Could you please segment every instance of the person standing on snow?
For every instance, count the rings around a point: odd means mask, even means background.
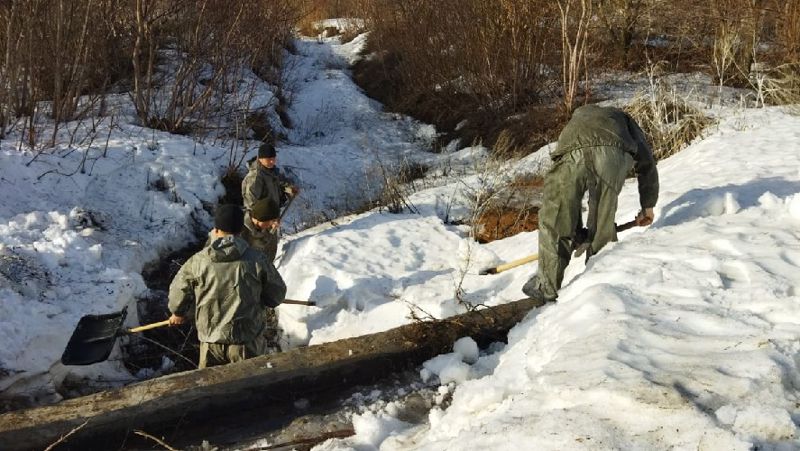
[[[212,231],[213,241],[186,261],[170,284],[168,308],[172,314],[169,319],[170,325],[183,324],[192,311],[200,343],[199,369],[207,367],[240,361],[267,353],[267,344],[264,336],[266,325],[266,308],[276,308],[285,299],[286,285],[271,261],[262,253],[250,246],[238,235],[242,231],[244,215],[240,207],[233,205],[222,205],[215,211],[215,227]]]
[[[277,205],[279,211],[287,203],[290,198],[294,197],[299,193],[299,189],[281,176],[278,171],[276,151],[274,145],[265,142],[259,147],[257,158],[251,162],[248,172],[242,182],[242,192],[244,208],[247,212],[251,213],[257,201],[268,198],[272,204]],[[279,227],[270,232],[273,236],[274,250],[264,250],[273,260],[276,254],[279,235]]]
[[[280,211],[277,203],[273,202],[270,198],[264,198],[255,202],[251,210],[246,212],[244,216],[244,227],[242,233],[242,238],[246,240],[251,246],[264,253],[270,262],[273,262],[277,254],[278,238],[278,231],[280,227]]]
[[[560,135],[555,149],[551,154],[553,166],[545,177],[542,206],[539,212],[539,259],[538,272],[526,282],[521,291],[530,298],[545,302],[554,302],[563,280],[564,272],[570,260],[572,250],[579,244],[579,233],[582,229],[581,203],[585,193],[589,191],[588,235],[586,239],[587,259],[608,243],[617,240],[615,218],[618,197],[626,177],[633,167],[637,176],[641,210],[636,217],[636,224],[642,226],[652,223],[654,216],[653,210],[658,198],[659,182],[655,159],[642,130],[628,114],[617,108],[586,105],[576,109]]]

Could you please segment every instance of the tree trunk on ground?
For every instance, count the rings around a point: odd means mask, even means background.
[[[532,309],[541,305],[533,300],[522,300],[441,320],[418,322],[379,333],[254,358],[240,363],[180,373],[131,385],[123,388],[65,401],[55,405],[8,413],[0,416],[0,449],[15,450],[45,447],[77,428],[67,441],[70,446],[78,444],[109,449],[117,449],[129,430],[147,428],[167,428],[184,421],[198,422],[224,416],[226,411],[233,411],[256,405],[268,405],[278,399],[299,399],[309,394],[378,380],[400,370],[415,366],[439,354],[452,351],[452,345],[458,338],[470,336],[482,345],[505,340],[509,329],[515,325]]]

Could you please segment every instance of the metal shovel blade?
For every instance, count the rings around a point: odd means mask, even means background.
[[[88,365],[106,360],[112,351],[116,339],[122,332],[122,326],[128,310],[124,309],[118,313],[98,315],[88,315],[81,318],[68,343],[61,357],[61,362],[65,365]]]

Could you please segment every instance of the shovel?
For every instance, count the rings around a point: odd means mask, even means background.
[[[316,306],[316,302],[314,301],[304,301],[289,299],[285,299],[280,303],[283,304],[292,304],[297,305],[312,306]]]
[[[532,261],[538,260],[538,254],[534,254],[508,263],[506,263],[498,266],[485,269],[480,271],[478,275],[485,275],[496,274]]]
[[[61,362],[65,365],[88,365],[106,360],[111,353],[117,337],[153,329],[169,325],[169,320],[161,321],[124,330],[122,325],[128,311],[124,308],[121,312],[101,315],[86,315],[80,319],[61,357]],[[316,306],[315,302],[286,299],[282,303],[310,306]]]
[[[484,269],[479,272],[479,275],[490,275],[505,271],[524,264],[530,262],[538,260],[538,254],[535,254],[507,263],[494,267]],[[627,230],[637,225],[636,219],[620,225],[616,225],[616,231],[619,232]],[[575,255],[577,257],[584,253],[588,246],[578,246]]]
[[[124,330],[122,325],[128,311],[124,308],[121,312],[101,315],[87,315],[81,318],[68,343],[61,357],[61,362],[65,365],[88,365],[106,360],[111,353],[117,337],[169,325],[169,319],[159,322]]]

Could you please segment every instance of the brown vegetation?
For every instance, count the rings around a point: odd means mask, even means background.
[[[47,113],[56,124],[49,145],[54,146],[59,124],[79,118],[97,106],[95,102],[82,100],[82,96],[93,95],[98,97],[129,85],[137,114],[144,125],[175,132],[191,132],[196,121],[209,120],[215,106],[213,92],[225,92],[242,63],[262,75],[281,64],[282,50],[290,37],[297,17],[295,7],[290,0],[243,0],[233,4],[224,0],[206,0],[198,2],[185,0],[85,0],[29,1],[15,0],[0,3],[0,45],[3,50],[0,74],[0,136],[21,118],[26,119],[27,143],[32,147],[40,143],[40,133],[36,129],[37,115]]]
[[[502,148],[515,148],[517,154],[535,151],[547,139],[553,140],[571,109],[583,103],[601,100],[591,96],[591,75],[609,69],[644,70],[658,62],[668,71],[702,70],[724,85],[752,86],[751,66],[758,61],[783,69],[767,74],[783,81],[769,86],[791,86],[795,68],[785,64],[797,61],[800,50],[800,0],[714,0],[704,3],[681,0],[666,2],[655,0],[524,0],[441,0],[434,2],[418,0],[350,0],[348,14],[364,17],[371,32],[364,59],[354,66],[354,78],[366,92],[389,108],[437,125],[445,140],[459,137],[464,142],[481,141],[492,148],[499,137],[506,140]],[[528,139],[519,130],[529,129],[541,139]]]

